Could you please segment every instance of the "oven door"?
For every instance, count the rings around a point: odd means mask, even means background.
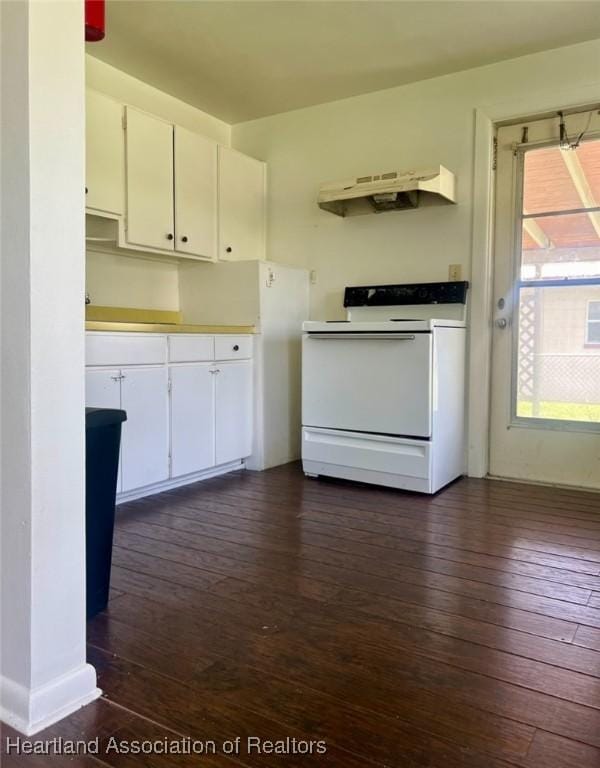
[[[303,425],[308,426],[382,434],[427,438],[431,436],[432,386],[432,333],[371,333],[333,332],[307,334],[303,335]]]

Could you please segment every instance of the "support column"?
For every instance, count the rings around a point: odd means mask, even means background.
[[[94,668],[85,663],[85,537],[84,326],[84,25],[82,0],[39,2],[35,0],[1,0],[0,5],[1,93],[1,252],[0,294],[2,375],[1,382],[1,538],[0,717],[27,736],[37,732],[99,696]]]

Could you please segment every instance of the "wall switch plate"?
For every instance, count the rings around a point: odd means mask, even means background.
[[[462,264],[449,264],[448,277],[449,281],[462,281]]]

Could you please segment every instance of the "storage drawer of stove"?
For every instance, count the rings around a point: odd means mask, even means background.
[[[430,478],[431,454],[431,444],[427,441],[312,427],[302,427],[302,459],[369,470],[403,475],[419,478]]]

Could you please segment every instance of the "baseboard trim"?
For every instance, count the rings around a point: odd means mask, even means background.
[[[525,478],[495,476],[497,475],[489,474],[482,478],[497,481],[509,483],[513,483],[568,490],[572,490],[596,494],[600,493],[600,486],[557,483],[546,481],[541,481]]]
[[[57,722],[98,698],[102,692],[96,685],[96,672],[90,664],[85,664],[35,689],[29,689],[4,676],[0,677],[0,720],[26,736],[32,736]]]
[[[117,495],[116,503],[119,504],[134,500],[190,484],[224,474],[236,470],[245,469],[245,463],[242,459],[236,461],[221,465],[196,473],[168,480],[142,488],[126,492],[121,493]]]

